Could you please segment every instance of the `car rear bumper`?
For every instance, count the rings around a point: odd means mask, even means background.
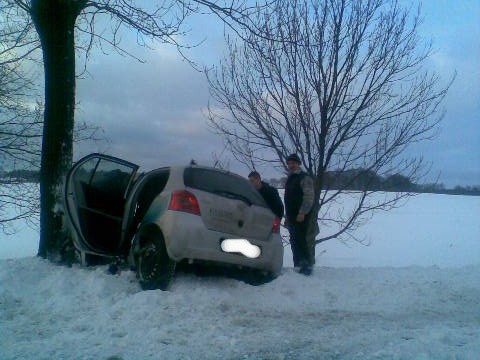
[[[280,235],[273,232],[267,240],[261,240],[253,238],[246,238],[250,243],[259,247],[261,251],[257,258],[250,258],[240,253],[231,253],[223,251],[221,247],[221,242],[226,239],[239,238],[230,234],[208,230],[198,224],[202,221],[198,216],[184,213],[167,211],[157,223],[161,229],[164,236],[167,249],[169,256],[176,261],[189,260],[193,260],[208,261],[233,265],[270,272],[276,275],[280,274],[283,264],[283,244]]]

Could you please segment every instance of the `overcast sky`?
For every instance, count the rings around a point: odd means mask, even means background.
[[[77,120],[85,120],[100,125],[109,141],[77,146],[75,152],[76,158],[93,151],[101,151],[139,164],[146,170],[170,164],[186,163],[193,159],[202,164],[212,165],[212,153],[221,154],[223,146],[221,139],[209,131],[204,113],[209,99],[208,89],[204,76],[184,61],[173,47],[160,46],[154,50],[135,49],[135,53],[147,61],[142,64],[135,60],[117,55],[95,55],[87,65],[89,76],[77,82]],[[435,140],[416,147],[414,151],[432,163],[432,176],[440,174],[440,181],[447,186],[480,184],[480,0],[430,0],[423,2],[424,23],[421,29],[421,36],[433,39],[435,52],[429,62],[446,84],[456,70],[457,75],[444,104],[447,112],[439,135]],[[196,17],[189,22],[193,30],[191,41],[205,37],[205,43],[188,54],[192,59],[202,65],[215,65],[221,58],[223,42],[223,29],[212,16]],[[230,169],[245,175],[247,170],[238,166],[232,159]],[[271,169],[264,169],[268,176],[282,176]]]

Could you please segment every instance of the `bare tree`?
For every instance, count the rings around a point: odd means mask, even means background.
[[[1,23],[0,26],[0,162],[7,174],[19,169],[29,169],[38,170],[40,154],[42,115],[41,104],[36,103],[34,96],[29,96],[33,93],[34,85],[31,78],[21,67],[22,57],[15,51],[23,44],[27,46],[24,36],[23,27],[19,27],[14,23]],[[20,219],[31,220],[32,225],[39,212],[38,184],[34,184],[15,177],[3,175],[0,181],[0,231],[8,233],[13,231],[12,225],[14,221]]]
[[[10,64],[0,63],[0,157],[3,163],[16,163],[24,167],[38,166],[38,159],[40,155],[40,149],[41,127],[42,122],[41,115],[41,104],[36,103],[33,96],[33,101],[26,96],[32,93],[31,83],[29,79],[25,77],[18,64]]]
[[[205,10],[218,16],[229,25],[240,24],[246,28],[250,27],[250,13],[257,8],[245,6],[248,1],[240,0],[211,1],[201,0],[166,0],[159,3],[146,1],[124,0],[0,0],[0,18],[12,22],[17,22],[26,18],[23,39],[27,39],[25,45],[21,41],[24,56],[28,56],[40,43],[42,51],[45,79],[45,103],[40,178],[40,189],[41,203],[39,256],[53,259],[59,257],[61,248],[65,238],[63,231],[63,212],[61,202],[63,180],[72,163],[75,98],[75,49],[83,51],[86,59],[95,45],[103,46],[110,45],[121,53],[127,53],[119,46],[123,30],[136,31],[139,45],[148,45],[150,39],[177,46],[178,50],[182,49],[181,37],[184,22],[190,14]],[[77,43],[75,39],[87,39]]]
[[[3,12],[12,15],[11,11],[18,16],[3,18],[0,24],[0,162],[3,172],[0,181],[0,230],[9,233],[14,232],[13,223],[18,220],[23,219],[33,226],[38,226],[38,219],[40,211],[38,182],[22,178],[17,175],[26,171],[38,172],[40,168],[42,130],[43,124],[43,106],[39,98],[38,87],[36,81],[38,75],[35,69],[35,50],[39,49],[39,44],[36,37],[27,31],[34,26],[28,23],[28,17],[19,15],[15,10],[14,3],[2,8]],[[101,140],[99,127],[84,122],[75,124],[74,138],[76,142],[87,140]]]
[[[228,39],[228,52],[224,61],[207,75],[215,105],[210,105],[209,118],[214,129],[222,135],[237,159],[248,165],[268,163],[285,170],[285,160],[289,153],[298,153],[307,172],[313,177],[316,191],[315,211],[320,222],[320,235],[315,239],[317,218],[313,217],[310,226],[310,242],[316,244],[334,238],[344,239],[355,238],[354,230],[376,210],[387,210],[399,205],[406,192],[374,197],[367,180],[361,190],[351,195],[354,200],[347,205],[337,203],[346,197],[339,197],[348,186],[335,190],[328,189],[327,176],[355,169],[356,176],[402,174],[414,182],[428,170],[421,158],[410,158],[405,152],[412,144],[432,138],[444,113],[439,108],[449,86],[439,87],[439,77],[426,69],[432,46],[419,37],[420,9],[402,8],[397,1],[378,0],[281,0],[270,10],[256,18],[256,26],[263,29],[263,36],[243,34],[246,41]]]

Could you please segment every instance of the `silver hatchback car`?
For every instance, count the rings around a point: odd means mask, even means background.
[[[65,188],[65,200],[69,228],[75,245],[84,263],[89,256],[123,259],[136,269],[137,276],[143,289],[167,289],[172,281],[177,262],[204,263],[237,268],[249,273],[253,283],[262,283],[273,279],[280,273],[283,263],[283,244],[279,233],[280,219],[275,217],[259,194],[246,179],[232,173],[217,169],[197,166],[164,167],[137,176],[138,166],[127,161],[101,154],[91,154],[78,161],[72,168],[67,176]]]

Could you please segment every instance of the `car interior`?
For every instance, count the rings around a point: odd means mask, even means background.
[[[85,239],[88,239],[88,244],[97,251],[109,254],[115,254],[118,248],[121,231],[122,220],[125,203],[125,195],[131,176],[132,168],[119,164],[113,169],[103,165],[112,165],[101,161],[91,168],[91,164],[87,164],[78,170],[74,178],[76,201],[81,229]]]

